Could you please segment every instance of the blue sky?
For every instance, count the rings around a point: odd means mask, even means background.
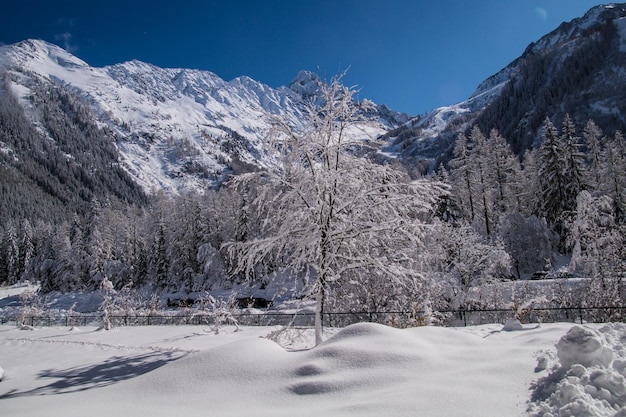
[[[163,67],[178,67],[208,70],[227,80],[244,74],[273,87],[288,85],[300,69],[312,70],[326,79],[349,67],[344,83],[360,88],[360,96],[413,115],[466,99],[482,80],[498,71],[520,55],[529,44],[557,27],[560,23],[583,15],[587,10],[601,2],[585,0],[329,0],[311,0],[137,1],[100,0],[86,1],[32,1],[7,1],[0,11],[0,44],[8,44],[31,38],[42,39],[62,46],[93,66],[101,66],[137,59]]]

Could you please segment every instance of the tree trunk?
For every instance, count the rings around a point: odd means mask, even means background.
[[[315,344],[316,346],[322,343],[324,339],[323,336],[323,312],[324,308],[325,288],[325,283],[320,280],[320,287],[317,293],[316,299],[315,322]]]

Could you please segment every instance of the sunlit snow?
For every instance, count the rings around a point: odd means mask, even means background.
[[[339,330],[322,345],[311,347],[313,336],[311,331],[295,330],[283,333],[282,341],[295,341],[287,349],[265,337],[277,329],[265,327],[224,328],[218,336],[203,326],[141,327],[122,327],[109,331],[98,331],[96,327],[74,328],[39,328],[28,332],[9,325],[0,326],[0,363],[4,369],[4,379],[0,384],[0,408],[6,416],[81,416],[142,415],[231,416],[235,415],[310,416],[326,415],[339,416],[494,416],[537,415],[566,406],[597,410],[598,416],[613,415],[625,402],[623,378],[625,358],[621,341],[626,334],[625,325],[526,324],[508,332],[499,324],[462,328],[421,327],[401,330],[374,324],[361,323]]]

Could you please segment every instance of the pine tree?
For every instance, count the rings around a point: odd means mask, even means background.
[[[5,259],[7,275],[7,281],[10,286],[18,282],[20,278],[20,259],[18,238],[16,229],[12,221],[6,225],[4,244],[5,242]]]
[[[601,169],[599,173],[600,181],[599,191],[603,194],[609,196],[612,200],[616,221],[620,224],[626,224],[626,143],[621,133],[617,131],[613,139],[607,141],[606,145],[601,154]]]
[[[591,188],[596,189],[601,185],[601,181],[600,174],[602,162],[601,160],[602,156],[602,148],[601,144],[605,139],[603,136],[602,130],[597,126],[593,120],[588,120],[587,124],[583,132],[583,136],[587,151],[586,155],[587,163],[589,170],[589,181]]]
[[[585,156],[581,149],[580,139],[576,134],[575,126],[569,115],[570,114],[566,114],[563,122],[562,131],[562,136],[561,140],[565,154],[565,169],[564,174],[567,179],[565,183],[565,195],[569,207],[575,209],[577,197],[579,193],[587,188],[587,173],[585,167]]]
[[[449,163],[451,168],[450,173],[450,179],[452,186],[452,197],[456,200],[456,205],[462,209],[466,210],[466,216],[470,223],[474,220],[476,214],[475,203],[476,198],[474,192],[471,167],[472,163],[471,159],[472,151],[471,145],[464,134],[459,134],[453,152],[454,157]]]
[[[156,222],[151,251],[150,272],[155,286],[160,289],[165,289],[169,284],[168,280],[169,262],[167,251],[165,228],[164,222],[161,216],[159,216]]]
[[[545,216],[550,225],[557,225],[557,231],[561,232],[559,225],[564,211],[574,210],[574,204],[566,191],[569,188],[567,184],[569,180],[566,175],[567,169],[566,153],[562,142],[556,129],[548,117],[544,122],[543,142],[539,149],[539,166],[540,198],[538,212],[541,216]]]
[[[33,256],[35,251],[34,242],[33,230],[30,222],[27,218],[22,221],[22,235],[20,241],[20,246],[19,250],[20,256],[20,270],[22,274],[28,269],[29,263]]]

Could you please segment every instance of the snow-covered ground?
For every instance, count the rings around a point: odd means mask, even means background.
[[[120,327],[110,331],[99,331],[94,327],[21,330],[9,325],[0,326],[0,365],[4,370],[4,378],[0,383],[0,414],[8,416],[173,416],[233,416],[256,415],[279,416],[471,416],[572,415],[625,416],[626,410],[618,411],[626,401],[625,367],[626,355],[622,342],[626,339],[626,326],[622,324],[596,325],[555,324],[504,326],[497,324],[463,328],[422,327],[402,330],[366,323],[333,330],[327,342],[312,348],[313,333],[307,330],[278,331],[268,327],[222,328],[218,335],[204,326],[140,327]],[[283,346],[269,339],[272,334]]]

